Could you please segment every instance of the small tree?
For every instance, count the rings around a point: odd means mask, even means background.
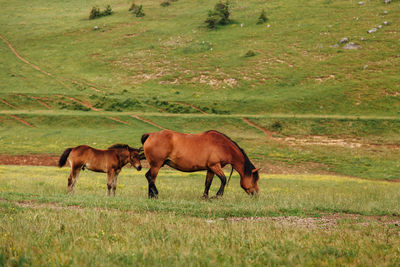
[[[230,9],[230,3],[228,2],[222,3],[224,2],[220,2],[215,5],[215,6],[213,10],[209,10],[208,14],[208,18],[204,21],[207,25],[207,27],[212,29],[217,27],[219,25],[226,25],[230,23],[229,16],[230,16],[230,12],[229,7]]]
[[[262,24],[266,22],[267,20],[268,22],[268,18],[266,17],[266,13],[264,9],[263,9],[258,19],[257,24]]]
[[[136,17],[141,17],[145,16],[145,12],[144,14],[142,5],[139,5],[136,12],[135,13]]]
[[[112,9],[110,5],[107,5],[105,10],[102,12],[103,16],[108,16],[112,14]]]
[[[90,20],[93,19],[100,17],[101,15],[100,9],[98,7],[94,6],[95,7],[92,7],[89,17]]]
[[[96,6],[92,7],[92,9],[90,13],[89,19],[93,19],[98,18],[104,16],[108,16],[112,14],[112,9],[110,5],[107,5],[105,10],[103,11],[99,11],[101,10],[97,7]]]

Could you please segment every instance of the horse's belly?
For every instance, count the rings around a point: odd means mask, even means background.
[[[171,167],[180,171],[187,172],[191,172],[203,170],[206,170],[207,168],[206,164],[202,164],[196,163],[189,161],[180,161],[168,160],[165,164]]]

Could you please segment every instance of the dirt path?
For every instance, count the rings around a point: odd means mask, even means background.
[[[118,122],[126,125],[130,125],[131,124],[127,122],[117,118],[108,116],[107,118]]]
[[[204,223],[211,224],[226,221],[233,223],[257,223],[261,222],[266,223],[277,223],[284,226],[290,227],[319,228],[323,229],[337,227],[340,222],[346,221],[347,223],[361,225],[367,227],[371,224],[377,223],[397,227],[395,230],[400,231],[400,216],[390,216],[386,215],[380,216],[365,216],[357,214],[345,214],[333,213],[331,214],[326,214],[321,217],[310,217],[288,216],[264,217],[233,217],[209,219],[204,219]],[[84,207],[77,205],[70,205],[66,206],[56,202],[38,202],[34,200],[13,201],[5,199],[0,199],[0,202],[5,203],[12,203],[22,208],[39,209],[68,210],[73,210],[82,211],[90,209],[95,209],[99,211],[136,214],[136,211],[129,211],[110,208],[109,209],[100,207]]]
[[[1,102],[8,106],[12,108],[16,109],[18,108],[13,105],[9,103],[5,100],[4,99],[0,99]]]
[[[43,70],[38,66],[30,62],[19,54],[8,40],[1,35],[0,34],[0,39],[1,39],[7,44],[10,49],[18,59],[19,59],[33,68],[46,75],[51,77],[57,81],[59,83],[69,90],[71,90],[72,89],[68,86],[62,81],[53,76],[52,74],[48,72]]]
[[[248,119],[244,117],[243,116],[242,120],[251,126],[261,131],[266,134],[268,138],[273,139],[274,139],[273,136],[273,132],[270,131],[265,128],[262,127],[253,122]]]
[[[9,116],[18,121],[29,127],[34,127],[32,124],[21,118],[15,115],[9,115]]]
[[[0,165],[16,165],[37,166],[57,166],[59,157],[58,156],[46,155],[0,155]]]
[[[166,128],[165,128],[162,126],[151,121],[147,119],[145,119],[137,115],[132,115],[130,116],[136,119],[151,125],[156,127],[160,129],[168,129]]]

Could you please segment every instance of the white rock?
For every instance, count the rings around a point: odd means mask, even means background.
[[[373,28],[367,31],[369,33],[373,33],[377,32],[377,28]]]
[[[347,43],[349,40],[347,37],[342,38],[339,42],[341,44]]]

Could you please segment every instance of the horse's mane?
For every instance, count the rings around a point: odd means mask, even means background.
[[[130,149],[130,146],[126,144],[114,144],[111,146],[107,148],[109,149]]]
[[[234,141],[231,138],[224,134],[218,131],[214,130],[210,130],[205,133],[211,132],[215,132],[225,137],[235,145],[241,152],[243,156],[245,161],[244,164],[244,173],[249,176],[252,175],[252,170],[256,167],[252,164],[244,150]]]

